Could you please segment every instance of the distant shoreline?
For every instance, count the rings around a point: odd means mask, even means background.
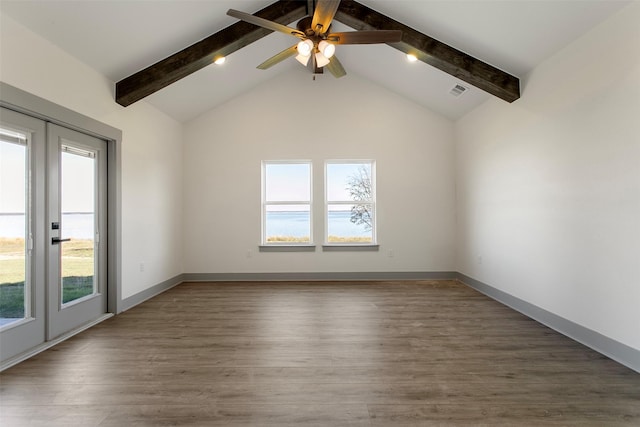
[[[0,212],[0,216],[23,216],[26,214],[23,212]],[[93,212],[64,212],[61,214],[66,215],[84,215],[93,214]]]

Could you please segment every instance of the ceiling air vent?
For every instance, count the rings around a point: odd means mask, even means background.
[[[468,88],[459,84],[456,84],[450,91],[449,93],[455,97],[458,97],[465,93],[468,89]]]

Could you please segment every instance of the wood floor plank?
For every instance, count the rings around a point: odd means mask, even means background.
[[[408,405],[369,405],[369,410],[371,426],[376,427],[396,426],[400,427],[437,425],[438,426],[525,426],[584,427],[604,427],[629,426],[637,423],[638,411],[612,418],[611,414],[616,413],[624,414],[628,413],[628,408],[613,405],[607,407],[607,411],[603,412],[600,408],[594,409],[588,405],[569,405],[561,403],[553,404],[503,405],[471,403],[462,405],[454,404]]]
[[[15,426],[161,426],[165,425],[286,426],[524,425],[609,426],[640,425],[640,375],[581,345],[454,281],[390,281],[386,282],[305,282],[185,283],[48,350],[0,374],[0,424]]]

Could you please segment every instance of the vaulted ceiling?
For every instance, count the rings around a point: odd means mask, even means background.
[[[237,24],[238,20],[225,14],[231,8],[253,13],[270,6],[274,1],[234,0],[166,1],[28,1],[2,0],[0,11],[39,34],[115,82],[127,81],[141,71],[212,35],[220,34],[223,29]],[[433,38],[488,66],[520,79],[522,94],[526,95],[526,74],[546,58],[556,52],[625,5],[629,1],[539,1],[535,0],[491,1],[389,1],[361,0],[357,2],[343,2],[343,11],[337,14],[332,31],[342,31],[372,27],[347,7],[347,3],[372,9],[379,16],[386,16],[414,30],[419,34]],[[359,78],[368,79],[451,119],[457,119],[491,97],[482,87],[482,81],[471,86],[469,77],[455,71],[449,74],[426,63],[432,61],[428,54],[423,55],[424,62],[409,63],[404,53],[406,46],[368,45],[338,46],[339,58],[349,74],[342,79]],[[283,72],[311,73],[291,58],[267,70],[256,70],[258,64],[294,43],[295,39],[281,33],[271,33],[229,54],[224,65],[207,65],[167,86],[144,97],[146,101],[180,121],[187,121],[264,82]],[[457,83],[469,88],[462,96],[455,97],[449,93]],[[284,23],[295,26],[296,18],[286,17]],[[333,79],[329,73],[318,78]]]

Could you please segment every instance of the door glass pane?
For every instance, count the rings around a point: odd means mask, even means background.
[[[16,133],[0,128],[0,327],[30,316],[29,307],[28,255],[27,251],[28,235],[28,205],[27,154],[26,135]]]
[[[60,268],[62,292],[62,303],[65,304],[96,293],[97,285],[95,277],[95,204],[95,189],[96,185],[95,162],[94,153],[70,147],[63,146],[61,157],[61,222],[60,235],[62,239],[72,239],[62,243],[60,248],[61,260]]]

